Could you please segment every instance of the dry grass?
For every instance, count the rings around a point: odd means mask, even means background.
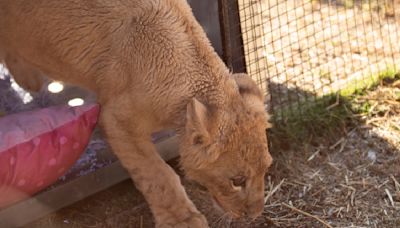
[[[373,90],[352,96],[350,108],[357,112],[351,117],[357,124],[352,124],[345,134],[333,141],[312,145],[305,144],[295,150],[281,151],[275,154],[275,163],[266,194],[274,193],[267,203],[265,216],[269,218],[270,224],[279,227],[318,227],[322,225],[336,227],[400,227],[400,193],[398,185],[400,178],[400,130],[398,126],[400,122],[400,93],[399,82],[384,82]],[[280,183],[278,190],[274,187],[276,183]]]
[[[353,96],[350,102],[333,106],[330,111],[344,107],[352,110],[351,124],[344,125],[342,130],[329,140],[305,141],[300,145],[294,145],[289,148],[274,148],[272,152],[275,162],[266,178],[265,209],[262,217],[252,222],[247,221],[235,222],[215,210],[206,192],[192,183],[182,180],[188,193],[198,207],[208,218],[212,227],[334,227],[400,227],[400,131],[397,127],[400,123],[399,81],[385,81],[377,87]],[[27,227],[152,227],[154,223],[147,204],[129,180],[29,225]],[[285,138],[275,139],[275,141],[282,140],[289,145]]]

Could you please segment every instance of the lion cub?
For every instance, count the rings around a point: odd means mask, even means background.
[[[179,134],[181,162],[187,176],[206,187],[220,207],[235,218],[246,217],[254,218],[262,214],[264,203],[264,174],[273,161],[268,151],[265,130],[268,125],[262,94],[253,81],[245,74],[231,74],[211,46],[203,30],[194,17],[186,0],[0,0],[0,57],[20,85],[29,89],[38,89],[43,76],[84,87],[96,92],[101,106],[101,124],[112,148],[149,204],[158,227],[208,227],[207,222],[188,197],[177,175],[160,157],[151,141],[150,133],[163,129],[175,129]]]

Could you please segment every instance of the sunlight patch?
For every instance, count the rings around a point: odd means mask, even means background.
[[[64,90],[64,85],[60,82],[55,81],[51,83],[48,86],[48,91],[52,93],[59,93]]]
[[[84,104],[84,100],[81,98],[76,98],[72,99],[68,101],[68,105],[73,107],[76,106],[80,106]]]
[[[30,103],[33,99],[33,98],[30,93],[26,91],[18,85],[12,77],[10,79],[12,88],[17,94],[23,102],[25,104]]]
[[[2,64],[0,64],[0,79],[3,80],[5,79],[5,76],[9,74],[9,72],[6,67]]]

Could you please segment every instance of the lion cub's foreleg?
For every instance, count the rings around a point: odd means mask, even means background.
[[[130,174],[136,186],[142,193],[148,202],[155,219],[157,227],[176,227],[199,228],[208,227],[206,219],[196,208],[187,195],[180,181],[179,177],[168,164],[165,163],[157,152],[148,135],[143,133],[144,120],[140,119],[139,115],[132,115],[131,111],[124,111],[125,107],[114,99],[110,104],[102,105],[101,121],[109,142],[114,152]]]

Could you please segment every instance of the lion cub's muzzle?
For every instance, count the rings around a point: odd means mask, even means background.
[[[214,204],[215,207],[224,212],[229,214],[233,219],[238,220],[249,220],[247,219],[253,220],[260,216],[263,213],[264,209],[264,199],[257,200],[245,205],[242,207],[235,206],[233,202],[233,204],[232,208],[236,208],[234,209],[230,209],[226,206],[219,200],[215,197],[212,197]]]

